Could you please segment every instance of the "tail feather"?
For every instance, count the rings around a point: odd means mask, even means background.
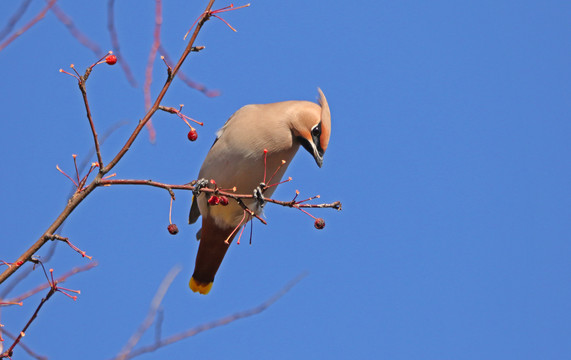
[[[205,283],[200,282],[196,280],[195,279],[193,275],[190,280],[189,285],[190,289],[194,292],[197,292],[204,295],[208,294],[212,288],[213,282]]]
[[[211,289],[214,278],[219,268],[231,242],[237,232],[232,233],[235,228],[222,228],[216,224],[210,216],[203,216],[201,237],[197,254],[194,272],[190,281],[189,285],[192,291],[202,294],[207,294]]]
[[[201,215],[200,212],[198,205],[197,198],[197,196],[193,196],[192,201],[191,208],[189,214],[189,224],[194,224],[200,216]]]

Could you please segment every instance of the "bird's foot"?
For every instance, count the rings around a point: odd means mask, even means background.
[[[261,183],[259,186],[254,189],[253,193],[254,197],[257,201],[259,207],[262,208],[264,207],[265,203],[265,198],[263,194],[263,191],[265,188],[266,187],[264,183]]]
[[[194,190],[192,191],[194,196],[198,196],[199,195],[202,188],[206,187],[209,183],[209,182],[207,179],[203,178],[198,180],[197,179]]]

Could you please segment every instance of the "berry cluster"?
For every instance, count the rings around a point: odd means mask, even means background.
[[[220,196],[212,195],[208,200],[209,205],[213,206],[218,205],[226,206],[229,202],[228,198],[225,196]]]

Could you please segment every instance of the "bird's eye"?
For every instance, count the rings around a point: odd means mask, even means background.
[[[319,125],[315,127],[312,130],[312,135],[317,137],[318,136],[321,134],[321,129]]]

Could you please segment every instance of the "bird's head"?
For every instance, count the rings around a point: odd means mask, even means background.
[[[330,110],[326,99],[322,91],[318,87],[320,111],[307,112],[302,115],[294,130],[297,137],[301,144],[314,158],[318,166],[321,167],[323,163],[323,156],[327,148],[330,136],[331,128],[331,119]]]

